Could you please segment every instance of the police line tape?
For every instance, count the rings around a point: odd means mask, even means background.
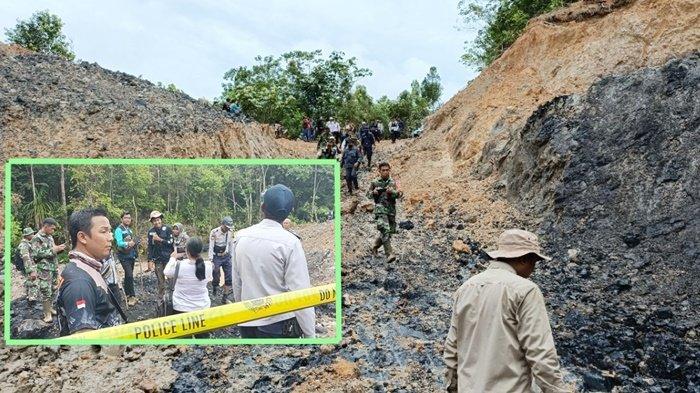
[[[112,327],[73,334],[55,340],[116,339],[164,339],[181,337],[218,329],[233,325],[319,305],[334,302],[336,298],[335,283],[310,288],[214,307],[198,311],[190,312],[130,323]]]

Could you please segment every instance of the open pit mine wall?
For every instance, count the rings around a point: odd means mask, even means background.
[[[508,141],[517,137],[529,116],[541,105],[559,96],[583,92],[595,82],[608,75],[628,73],[637,69],[664,65],[669,59],[682,57],[700,48],[700,0],[615,0],[611,1],[582,1],[560,10],[533,19],[519,39],[500,57],[430,117],[426,121],[424,134],[413,150],[446,149],[460,172],[483,178],[493,174],[498,163],[508,152]]]
[[[162,89],[143,79],[120,72],[109,71],[93,63],[75,63],[53,56],[34,53],[15,46],[0,44],[0,126],[3,134],[2,158],[15,157],[161,157],[174,158],[283,157],[288,155],[275,143],[273,129],[267,125],[237,122],[220,109],[203,100],[195,100],[185,94]]]

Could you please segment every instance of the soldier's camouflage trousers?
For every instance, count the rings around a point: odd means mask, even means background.
[[[380,232],[383,243],[389,243],[392,234],[396,233],[396,219],[395,215],[381,213],[379,214],[375,214],[375,220],[377,228]]]
[[[51,300],[54,292],[54,288],[57,283],[57,270],[48,270],[40,268],[37,268],[37,279],[35,280],[37,287],[39,295],[39,300]]]
[[[39,293],[38,284],[38,279],[32,280],[29,278],[29,274],[28,273],[25,277],[25,288],[27,296],[28,301],[36,301],[38,298]]]

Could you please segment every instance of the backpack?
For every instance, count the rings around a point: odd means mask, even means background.
[[[23,274],[26,274],[26,270],[23,259],[20,252],[19,246],[17,247],[16,247],[12,256],[12,263],[16,268],[19,271]]]

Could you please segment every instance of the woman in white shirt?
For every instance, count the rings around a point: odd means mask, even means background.
[[[176,250],[172,255],[164,270],[164,275],[169,278],[175,279],[176,269],[178,271],[172,296],[174,314],[200,310],[209,308],[211,304],[207,287],[207,283],[213,280],[213,267],[211,261],[204,261],[201,255],[203,247],[202,241],[197,237],[192,237],[186,243],[185,249],[187,258],[177,261]],[[208,333],[195,335],[197,338],[208,337]],[[179,263],[179,271],[177,267]]]

